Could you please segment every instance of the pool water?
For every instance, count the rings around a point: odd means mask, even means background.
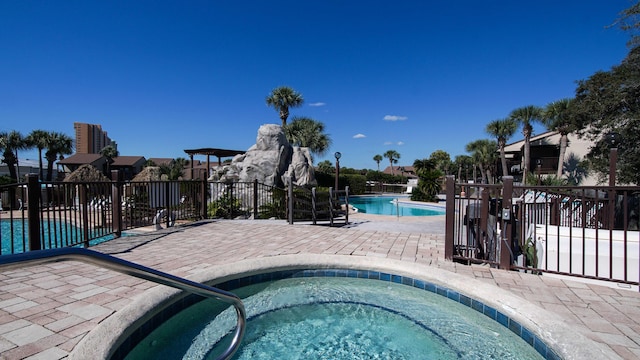
[[[72,225],[61,221],[43,221],[41,224],[41,237],[45,249],[66,247],[70,244],[76,244],[82,241],[84,235],[81,228]],[[24,231],[28,228],[28,220],[13,220],[13,224],[8,220],[4,219],[0,221],[0,254],[20,253],[24,252],[25,244],[29,243],[28,231]],[[89,241],[90,246],[96,245],[114,238],[112,234],[95,238]],[[90,232],[90,237],[98,236],[100,234],[94,230]],[[13,245],[11,242],[12,235],[13,233]]]
[[[504,326],[473,309],[440,295],[412,287],[385,281],[365,279],[317,277],[313,278],[291,278],[247,286],[233,291],[243,298],[248,314],[247,330],[240,349],[233,359],[521,359],[542,359],[541,355],[531,346]],[[228,343],[229,334],[236,324],[236,312],[229,308],[221,312],[222,305],[214,300],[204,300],[180,312],[151,333],[128,354],[127,360],[155,358],[174,359],[214,359]]]
[[[349,204],[357,208],[359,212],[371,214],[401,216],[426,216],[445,215],[445,210],[431,205],[407,204],[409,203],[395,202],[399,199],[400,201],[409,199],[406,197],[398,197],[380,196],[362,197],[349,197]]]

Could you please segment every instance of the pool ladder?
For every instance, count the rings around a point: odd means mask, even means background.
[[[135,277],[203,296],[217,299],[233,305],[236,311],[238,319],[231,343],[227,348],[217,359],[230,359],[238,349],[244,335],[246,326],[246,312],[241,299],[232,293],[185,279],[99,252],[82,248],[65,248],[58,249],[34,251],[18,254],[0,256],[0,269],[11,266],[24,265],[36,265],[48,263],[73,260],[95,265]]]

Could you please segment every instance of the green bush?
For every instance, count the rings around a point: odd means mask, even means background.
[[[347,174],[339,177],[339,187],[342,189],[349,185],[349,195],[360,195],[365,193],[366,189],[366,177],[362,175],[356,174]]]
[[[240,210],[241,202],[234,197],[232,197],[227,193],[226,193],[217,200],[215,200],[208,204],[207,210],[207,214],[209,218],[232,218],[245,214]]]

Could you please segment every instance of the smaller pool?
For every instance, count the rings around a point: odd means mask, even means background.
[[[403,200],[408,200],[408,197],[398,196],[357,196],[353,197],[349,197],[349,204],[358,209],[358,212],[371,214],[399,216],[431,216],[444,215],[445,212],[443,208],[427,204],[419,204],[403,202]]]

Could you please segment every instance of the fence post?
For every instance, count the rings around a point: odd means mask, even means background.
[[[28,209],[27,213],[28,219],[28,226],[29,248],[30,251],[37,250],[41,250],[40,227],[39,207],[40,199],[40,184],[38,180],[38,176],[35,174],[28,174],[27,179],[27,188],[28,204],[27,202]]]
[[[258,218],[259,214],[258,209],[258,180],[254,178],[253,187],[253,216],[254,220]]]
[[[455,179],[453,175],[448,175],[446,178],[446,202],[445,225],[445,260],[453,260],[454,241],[455,223]]]
[[[288,220],[289,224],[293,224],[294,222],[293,208],[294,204],[293,193],[293,186],[292,179],[288,177],[287,185],[288,183],[288,200]]]
[[[334,226],[333,225],[334,209],[333,199],[336,194],[331,186],[329,189],[329,213],[330,227]]]
[[[79,193],[79,200],[81,209],[82,219],[83,246],[86,248],[89,247],[89,218],[88,209],[87,188],[88,184],[84,183],[77,184]]]
[[[201,192],[200,201],[200,208],[199,210],[201,214],[201,218],[204,219],[208,218],[207,209],[207,179],[205,179],[200,181],[201,189],[200,194]]]
[[[315,225],[316,225],[317,219],[316,206],[317,203],[315,202],[317,201],[316,196],[317,192],[316,191],[316,187],[313,187],[311,190],[311,206],[312,224]]]
[[[112,226],[115,238],[121,237],[122,227],[122,195],[120,177],[120,172],[117,170],[111,170],[112,190],[112,199],[111,203],[112,209]]]
[[[349,186],[346,186],[345,189],[345,224],[348,224],[349,222],[349,199],[348,201],[349,195]]]
[[[166,220],[165,227],[168,228],[170,227],[171,212],[170,195],[170,181],[165,181],[165,193],[164,204],[166,207]],[[158,218],[158,222],[162,221]],[[158,216],[157,213],[156,216]]]
[[[513,225],[516,220],[512,210],[513,186],[513,176],[505,176],[503,179],[503,190],[502,194],[503,214],[506,210],[510,215],[511,219],[507,221],[503,219],[504,228],[500,237],[500,253],[499,268],[509,270],[511,267],[512,262],[511,255],[511,244],[512,234],[514,230]]]

